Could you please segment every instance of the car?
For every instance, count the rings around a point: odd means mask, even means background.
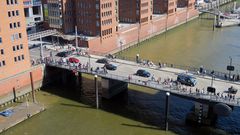
[[[151,75],[149,72],[143,69],[139,69],[139,71],[138,69],[135,75],[141,76],[144,77],[150,77]]]
[[[232,86],[229,88],[228,87],[228,92],[232,94],[236,94],[238,90],[238,89]]]
[[[1,115],[5,117],[8,117],[12,115],[13,114],[13,110],[11,109],[7,109],[7,110],[0,112],[0,116]]]
[[[197,81],[195,77],[185,74],[179,74],[177,77],[177,81],[184,85],[191,86],[193,87],[194,86],[197,84]]]
[[[105,65],[106,69],[111,70],[116,70],[117,68],[118,67],[112,64],[105,64],[104,67]]]
[[[98,59],[96,62],[98,63],[107,64],[109,63],[109,60],[105,58],[100,58],[102,59]]]
[[[56,56],[63,57],[67,57],[72,54],[71,53],[70,51],[62,51],[64,52],[60,52],[56,54]]]
[[[79,59],[72,57],[70,57],[69,60],[70,63],[79,63],[81,61]]]

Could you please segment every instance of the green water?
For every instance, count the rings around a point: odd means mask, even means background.
[[[135,86],[131,86],[131,90],[127,91],[128,99],[126,104],[122,104],[122,101],[118,99],[116,100],[106,101],[105,106],[98,110],[81,102],[71,88],[51,87],[37,93],[37,100],[46,106],[47,110],[16,126],[2,133],[4,135],[88,135],[159,135],[188,134],[201,135],[226,134],[226,132],[218,129],[193,127],[186,126],[184,122],[186,114],[189,112],[193,104],[189,101],[174,97],[171,98],[170,119],[170,130],[174,132],[166,132],[162,130],[164,121],[164,96],[156,91]],[[134,47],[127,50],[119,55],[134,57],[138,54],[143,58],[156,61],[167,62],[181,65],[198,66],[203,65],[208,68],[224,71],[229,61],[229,56],[233,57],[233,63],[239,71],[240,57],[240,27],[231,27],[212,30],[212,26],[213,20],[207,19],[212,17],[204,14],[201,19],[197,19],[181,26],[140,44],[140,46]],[[222,119],[227,123],[222,122],[216,127],[225,128],[229,128],[229,132],[234,131],[238,132],[238,127],[232,128],[235,125],[240,125],[239,118],[233,117],[228,120]],[[235,115],[239,117],[239,108]]]
[[[101,110],[97,110],[92,107],[78,102],[72,99],[66,98],[67,97],[74,97],[74,95],[70,94],[65,91],[57,89],[52,89],[48,92],[37,92],[37,100],[42,103],[46,105],[47,110],[16,126],[2,133],[4,135],[52,135],[56,134],[61,135],[119,135],[148,135],[152,134],[157,135],[171,135],[174,133],[162,131],[157,127],[152,126],[144,124],[140,122],[105,111]],[[58,96],[48,93],[54,91]],[[65,98],[60,97],[61,94],[65,95]]]
[[[153,61],[157,61],[171,63],[175,64],[188,66],[199,67],[202,65],[209,69],[212,69],[224,72],[227,72],[226,69],[227,64],[229,64],[229,56],[233,57],[233,62],[236,67],[237,73],[240,68],[240,27],[238,26],[232,27],[216,28],[214,32],[212,27],[213,23],[212,16],[206,14],[201,16],[201,17],[179,27],[162,34],[142,43],[138,47],[133,47],[118,54],[118,55],[130,57],[136,57],[136,54],[140,54],[140,57],[144,59],[148,59]]]

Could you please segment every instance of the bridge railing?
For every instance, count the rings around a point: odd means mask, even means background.
[[[213,76],[215,78],[219,78],[219,79],[235,81],[240,81],[240,79],[239,75],[236,75],[234,74],[231,76],[227,73],[222,72],[208,69],[204,68],[201,74],[200,71],[200,67],[198,68],[190,66],[186,66],[182,65],[174,64],[163,62],[152,61],[141,59],[139,64],[145,65],[147,66],[150,61],[151,64],[152,62],[154,66],[150,66],[150,67],[154,67],[158,69],[160,68],[160,64],[162,68],[163,67],[167,67],[181,69],[189,72],[193,74],[200,75]],[[120,56],[116,56],[116,58],[124,60],[133,61],[131,62],[136,62],[136,58],[132,57]],[[233,75],[235,76],[233,79]]]
[[[206,100],[214,102],[220,102],[236,106],[240,106],[239,102],[240,99],[223,96],[215,95],[217,94],[212,95],[205,92],[204,91],[202,92],[199,90],[194,92],[194,90],[189,89],[185,88],[181,85],[172,81],[164,81],[164,82],[153,80],[146,80],[146,81],[138,79],[133,79],[132,77],[128,76],[115,75],[113,74],[107,73],[103,71],[94,71],[87,67],[79,67],[78,65],[70,64],[65,63],[58,61],[45,60],[44,63],[49,66],[52,66],[65,69],[71,70],[75,72],[88,73],[86,74],[98,75],[98,76],[107,78],[121,81],[137,85],[145,87],[147,87],[159,90],[164,91],[170,92],[174,94],[183,96],[191,98]]]

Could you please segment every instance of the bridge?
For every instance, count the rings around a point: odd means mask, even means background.
[[[219,11],[215,11],[203,10],[199,10],[199,12],[212,14],[213,15],[218,16],[219,15],[221,17],[227,18],[228,19],[232,19],[237,17],[235,16],[229,16],[225,15],[221,12]]]
[[[55,29],[51,30],[47,30],[35,33],[31,34],[28,35],[28,40],[30,41],[35,40],[46,37],[53,35],[58,34],[58,31]]]
[[[81,65],[64,62],[61,58],[51,58],[45,61],[46,66],[54,67],[67,70],[94,75],[98,75],[100,78],[127,83],[150,88],[161,91],[168,92],[172,94],[199,102],[208,104],[211,103],[222,103],[226,104],[230,106],[240,106],[240,96],[239,91],[237,94],[229,96],[228,88],[232,86],[240,90],[240,82],[235,82],[222,79],[220,75],[216,75],[216,78],[213,78],[207,74],[204,75],[193,72],[171,67],[160,67],[156,65],[148,66],[131,61],[119,59],[112,59],[111,63],[117,66],[117,70],[107,70],[107,73],[102,70],[94,71],[98,67],[102,67],[105,65],[100,63],[96,63],[96,60],[100,58],[104,58],[103,56],[99,56],[93,55],[83,56],[76,55],[72,56],[80,60]],[[192,87],[181,85],[174,83],[179,73],[185,73],[193,76],[196,78],[197,82],[196,86]],[[136,76],[135,74],[138,69],[144,69],[150,72],[155,77],[143,78],[145,77]],[[209,93],[207,91],[207,87],[211,85],[213,80],[213,85],[216,89],[217,94]]]

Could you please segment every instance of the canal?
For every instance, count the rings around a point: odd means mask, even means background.
[[[188,135],[217,135],[240,134],[240,109],[236,107],[230,117],[219,117],[216,127],[195,127],[186,125],[185,122],[186,115],[190,112],[194,104],[188,100],[173,96],[170,97],[170,132],[166,132],[162,130],[164,126],[164,113],[165,97],[163,93],[154,90],[130,85],[128,91],[110,100],[103,100],[101,109],[97,110],[86,102],[81,100],[74,88],[58,86],[50,86],[37,93],[37,100],[42,103],[47,107],[46,111],[2,133],[4,135],[50,135],[54,134],[63,135],[76,135],[80,134],[85,135],[171,135],[175,134]],[[141,58],[157,61],[172,63],[182,65],[199,67],[203,65],[207,68],[226,72],[226,66],[229,62],[229,56],[233,57],[233,62],[237,70],[240,70],[240,27],[231,27],[212,30],[212,24],[213,20],[208,15],[204,15],[200,18],[192,21],[186,24],[162,34],[142,43],[138,47],[133,47],[119,54],[123,56],[134,57],[139,53]]]

